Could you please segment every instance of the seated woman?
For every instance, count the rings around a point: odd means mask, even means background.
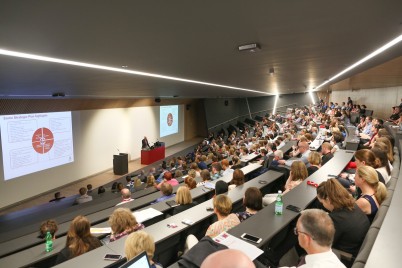
[[[101,246],[102,245],[98,238],[91,235],[90,230],[90,223],[86,217],[82,216],[77,216],[72,221],[67,234],[66,245],[58,254],[55,264],[56,265],[92,250]]]
[[[309,176],[311,175],[321,167],[321,155],[317,152],[311,152],[308,157],[308,161],[310,165],[309,166],[307,169],[308,175]]]
[[[185,186],[182,186],[178,188],[175,199],[176,203],[180,205],[175,207],[174,207],[172,215],[173,214],[174,215],[184,211],[198,204],[197,202],[193,202],[191,194],[189,188]]]
[[[376,169],[381,175],[384,179],[385,184],[388,183],[391,178],[391,171],[388,158],[387,156],[387,152],[386,150],[382,150],[378,147],[376,146],[371,149],[371,150],[374,154],[376,158]]]
[[[378,162],[375,155],[371,150],[366,149],[357,150],[354,156],[355,158],[355,165],[357,169],[361,166],[370,166],[374,168],[378,168]],[[355,188],[347,178],[349,176],[354,176],[347,173],[342,173],[339,178],[338,177],[340,183],[347,189],[351,192],[353,193],[357,190]],[[377,171],[379,181],[385,184],[384,178],[383,177],[381,173]]]
[[[197,187],[202,186],[206,183],[211,181],[211,177],[210,173],[208,169],[205,169],[201,171],[201,174],[202,182],[197,183]]]
[[[127,235],[133,232],[140,230],[144,228],[143,224],[137,222],[136,219],[132,213],[128,208],[117,208],[111,215],[109,218],[109,224],[111,227],[112,233],[109,239],[111,243],[112,242],[121,238],[122,237]]]
[[[294,161],[291,166],[290,173],[290,174],[285,185],[285,189],[284,194],[288,192],[292,189],[297,186],[308,177],[308,173],[307,169],[305,165],[302,161]]]
[[[262,203],[262,194],[260,190],[255,187],[251,187],[246,190],[243,200],[243,206],[247,209],[243,212],[239,212],[235,215],[239,218],[240,222],[241,222],[247,219],[255,214],[260,210],[263,208]]]
[[[360,208],[367,216],[371,224],[377,212],[380,205],[385,199],[387,195],[387,190],[385,186],[382,182],[379,182],[377,173],[375,169],[371,167],[367,166],[360,166],[356,171],[355,178],[355,182],[356,186],[360,188],[362,193],[360,197],[356,201],[356,203]]]
[[[190,190],[195,188],[197,187],[197,183],[193,177],[189,176],[185,178],[184,181],[185,184]]]
[[[168,171],[164,173],[163,178],[164,178],[157,186],[156,185],[157,189],[161,189],[161,187],[163,183],[167,183],[171,185],[171,186],[175,186],[179,184],[177,180],[174,178],[172,178],[172,173]]]
[[[44,239],[46,236],[48,231],[51,235],[54,241],[56,238],[56,234],[55,234],[58,230],[58,226],[56,221],[54,220],[47,220],[43,222],[40,227],[40,232],[39,237]]]
[[[173,194],[173,189],[172,185],[167,183],[168,182],[163,182],[161,188],[162,196],[155,200],[152,204],[154,204],[160,202],[161,202],[175,196],[175,194]]]
[[[231,190],[235,188],[244,184],[245,176],[242,170],[241,169],[237,169],[233,172],[233,176],[232,179],[229,184],[229,190]]]
[[[146,184],[146,188],[149,188],[156,187],[156,181],[154,176],[153,175],[149,175],[147,178]]]
[[[144,231],[137,231],[139,232],[132,233],[128,236],[125,242],[125,246],[124,248],[126,257],[128,261],[132,259],[139,254],[144,251],[146,252],[151,265],[150,267],[153,268],[162,268],[162,265],[153,261],[153,258],[155,250],[155,245],[154,240],[151,235],[148,234]]]
[[[335,234],[332,246],[334,248],[351,254],[356,256],[365,237],[370,226],[368,218],[355,202],[355,201],[348,191],[340,184],[336,178],[332,178],[321,183],[317,189],[317,198],[328,211],[331,218],[334,224],[335,230]]]
[[[239,219],[235,214],[231,213],[232,207],[232,202],[228,196],[223,194],[215,196],[213,200],[214,212],[218,219],[218,221],[210,225],[206,232],[206,236],[213,238],[225,231],[227,231],[240,223]]]
[[[387,152],[387,155],[391,171],[392,171],[392,165],[394,161],[394,153],[392,145],[389,139],[385,137],[378,137],[373,145],[373,147],[377,147]]]

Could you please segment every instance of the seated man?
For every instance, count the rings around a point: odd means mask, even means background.
[[[218,162],[216,162],[212,164],[211,173],[212,173],[211,176],[212,180],[215,180],[223,176],[222,168],[220,163]]]
[[[61,193],[60,192],[56,192],[54,195],[54,199],[52,199],[48,202],[53,202],[58,201],[65,198],[64,196],[62,197],[61,198]]]
[[[230,174],[234,172],[234,170],[230,168],[229,161],[227,159],[223,159],[221,162],[221,164],[223,171],[222,175],[224,176],[228,174]]]
[[[162,182],[161,188],[162,196],[155,200],[152,204],[154,204],[160,202],[161,202],[175,196],[175,194],[173,194],[173,188],[171,184],[164,182],[163,184]]]
[[[395,106],[391,108],[393,108],[393,111],[391,115],[387,121],[391,121],[393,122],[399,119],[400,108],[399,106]]]
[[[302,268],[317,267],[324,267],[329,268],[334,267],[345,267],[335,254],[332,252],[331,248],[335,233],[334,225],[328,214],[322,210],[316,209],[307,209],[302,212],[296,224],[295,233],[298,237],[299,245],[306,250],[307,254],[305,257],[305,264],[298,266]]]
[[[326,164],[329,160],[333,158],[332,149],[332,145],[330,143],[326,142],[324,142],[321,146],[322,162],[321,164],[322,166]]]
[[[283,152],[280,150],[278,150],[274,152],[274,158],[272,162],[269,167],[276,167],[280,164],[279,163],[278,161],[283,159]]]
[[[119,205],[135,200],[131,198],[131,191],[129,189],[125,188],[121,190],[122,197],[122,201],[115,206],[119,206]]]
[[[301,161],[308,165],[308,157],[310,153],[309,146],[309,144],[305,141],[300,141],[298,147],[298,151],[301,155],[301,158],[285,160],[279,160],[278,162],[279,164],[283,164],[289,167],[291,166],[294,161]]]
[[[80,204],[92,201],[93,198],[87,194],[87,188],[83,187],[81,187],[79,191],[80,195],[81,196],[77,197],[74,203],[75,204]]]

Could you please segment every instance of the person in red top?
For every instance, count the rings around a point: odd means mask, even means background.
[[[163,183],[165,182],[173,186],[175,186],[179,184],[177,180],[172,176],[171,172],[168,172],[168,171],[164,173],[164,178],[161,183],[160,182],[157,186],[157,189],[160,189],[162,184]]]

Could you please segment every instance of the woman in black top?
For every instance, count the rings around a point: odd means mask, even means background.
[[[369,220],[363,211],[355,204],[355,200],[345,188],[340,184],[336,178],[332,178],[320,184],[317,189],[317,198],[328,211],[330,211],[329,215],[333,221],[335,228],[335,234],[332,247],[346,252],[356,256],[370,226]]]
[[[307,169],[308,175],[309,176],[311,175],[321,167],[321,156],[319,153],[315,152],[311,152],[308,157],[308,161],[310,165],[309,166]]]
[[[177,191],[175,200],[178,205],[173,209],[173,213],[172,214],[174,215],[184,211],[198,204],[197,202],[193,202],[189,188],[186,186],[180,186]]]
[[[55,264],[56,265],[92,250],[101,246],[102,245],[98,238],[91,235],[90,230],[90,224],[87,218],[82,216],[75,217],[70,226],[67,236],[66,244],[65,248],[60,251],[57,257]]]

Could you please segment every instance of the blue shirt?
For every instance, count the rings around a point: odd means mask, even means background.
[[[171,194],[173,195],[165,196],[165,195],[160,197],[157,199],[152,203],[150,204],[153,204],[161,202],[175,196],[175,194]]]

